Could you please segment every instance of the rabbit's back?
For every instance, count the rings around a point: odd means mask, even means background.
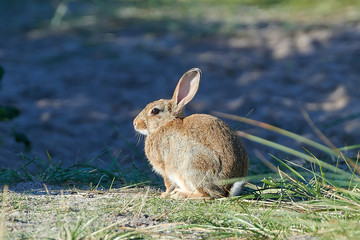
[[[218,118],[210,115],[202,114],[194,114],[184,119],[184,126],[183,130],[187,136],[188,136],[203,144],[215,154],[217,159],[220,163],[221,170],[223,175],[230,178],[237,177],[242,177],[247,175],[248,165],[248,157],[246,149],[241,141],[227,124]]]

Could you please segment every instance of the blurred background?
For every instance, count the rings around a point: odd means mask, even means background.
[[[198,93],[187,109],[188,113],[211,113],[215,111],[244,116],[274,125],[321,142],[304,118],[304,110],[324,135],[338,147],[360,144],[360,0],[332,0],[322,1],[300,0],[295,1],[279,0],[204,0],[200,1],[182,0],[177,1],[165,0],[0,0],[0,64],[5,70],[0,92],[0,105],[13,106],[20,110],[19,116],[9,121],[0,121],[0,168],[19,168],[28,159],[37,159],[58,161],[68,165],[87,162],[91,160],[93,164],[107,166],[113,158],[123,167],[151,168],[141,156],[144,140],[137,138],[132,126],[132,120],[147,103],[160,98],[170,98],[178,80],[184,72],[193,67],[201,67],[203,75]],[[260,128],[238,123],[224,119],[227,123],[248,133],[302,150],[301,144]],[[266,156],[274,151],[259,144],[244,140],[253,162],[257,162],[253,152],[257,150]],[[31,148],[24,146],[27,141],[16,139],[14,131],[23,134],[31,143]],[[283,156],[275,150],[277,157]]]

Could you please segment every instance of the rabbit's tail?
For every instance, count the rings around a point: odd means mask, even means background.
[[[243,181],[239,181],[234,183],[231,188],[230,191],[230,196],[239,196],[241,194],[243,187],[246,182],[245,180]]]

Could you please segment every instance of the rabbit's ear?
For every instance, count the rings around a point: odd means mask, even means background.
[[[174,114],[182,112],[186,104],[190,102],[195,95],[198,89],[201,75],[201,70],[197,68],[193,68],[186,72],[181,78],[178,83],[173,95],[172,100],[174,103],[175,108],[174,109]]]

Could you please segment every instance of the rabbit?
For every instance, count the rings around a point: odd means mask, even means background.
[[[133,124],[136,131],[146,136],[145,143],[145,153],[154,171],[163,177],[166,190],[160,197],[170,197],[174,199],[210,199],[222,197],[239,195],[245,181],[239,181],[232,184],[229,180],[233,178],[243,178],[247,176],[249,161],[246,149],[243,144],[230,127],[221,120],[213,116],[205,114],[194,114],[184,118],[184,107],[193,99],[198,89],[202,70],[194,68],[186,72],[180,79],[173,94],[172,99],[161,99],[148,104],[134,119]]]

